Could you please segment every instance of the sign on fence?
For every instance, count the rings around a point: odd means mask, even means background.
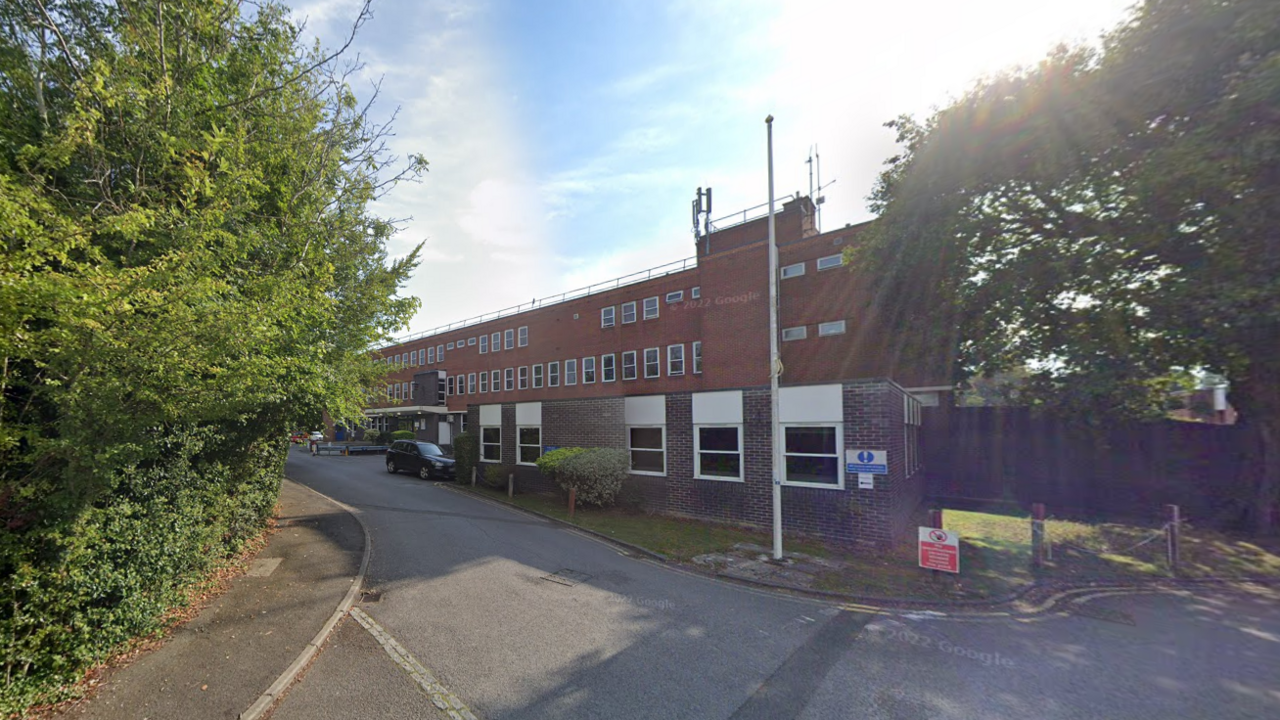
[[[936,528],[918,527],[918,550],[919,566],[926,569],[937,570],[954,573],[959,573],[959,536],[953,532]]]

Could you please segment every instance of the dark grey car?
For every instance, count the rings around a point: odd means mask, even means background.
[[[456,475],[455,468],[455,460],[447,455],[439,446],[433,443],[404,440],[392,442],[386,456],[386,467],[389,474],[404,471],[412,472],[425,480],[454,480]]]

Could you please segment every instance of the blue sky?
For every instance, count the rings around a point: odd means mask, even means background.
[[[422,183],[401,185],[374,209],[385,216],[410,217],[388,249],[395,256],[425,240],[422,266],[403,292],[422,298],[422,307],[405,332],[418,332],[691,256],[690,203],[698,186],[715,188],[715,217],[768,201],[764,116],[774,114],[776,191],[779,198],[808,190],[808,149],[818,146],[825,189],[824,230],[870,218],[865,201],[884,160],[896,151],[884,122],[902,113],[922,115],[954,98],[984,74],[1035,61],[1058,42],[1092,41],[1123,18],[1131,0],[950,0],[842,1],[604,0],[374,0],[374,14],[353,45],[366,65],[356,93],[367,96],[370,82],[382,79],[381,115],[400,109],[391,146],[397,153],[422,152],[432,164]],[[324,44],[338,44],[358,11],[359,0],[296,0],[293,11]]]

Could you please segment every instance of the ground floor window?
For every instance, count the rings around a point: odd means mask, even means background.
[[[841,440],[840,426],[834,425],[814,425],[789,425],[784,427],[785,446],[785,482],[792,484],[838,487],[842,485],[839,451]]]
[[[533,465],[541,454],[541,437],[540,426],[524,426],[518,428],[518,464],[527,465]]]
[[[481,432],[481,460],[487,462],[501,462],[501,428],[497,426],[482,427]]]
[[[742,480],[742,446],[740,425],[700,425],[695,427],[695,476],[701,479],[728,480]]]
[[[665,426],[651,426],[643,427],[633,426],[628,428],[629,446],[632,472],[642,474],[665,475]]]

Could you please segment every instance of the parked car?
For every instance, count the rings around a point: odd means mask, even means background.
[[[319,431],[313,431],[309,434],[308,439],[310,441],[321,441],[325,440],[323,432]]]
[[[454,480],[456,476],[455,460],[444,452],[439,446],[433,443],[404,440],[399,440],[392,443],[386,455],[386,467],[388,472],[393,474],[402,471],[411,471],[424,480],[438,479],[443,480]]]
[[[295,444],[301,444],[307,442],[307,434],[300,432],[295,432],[290,435],[290,441]]]

